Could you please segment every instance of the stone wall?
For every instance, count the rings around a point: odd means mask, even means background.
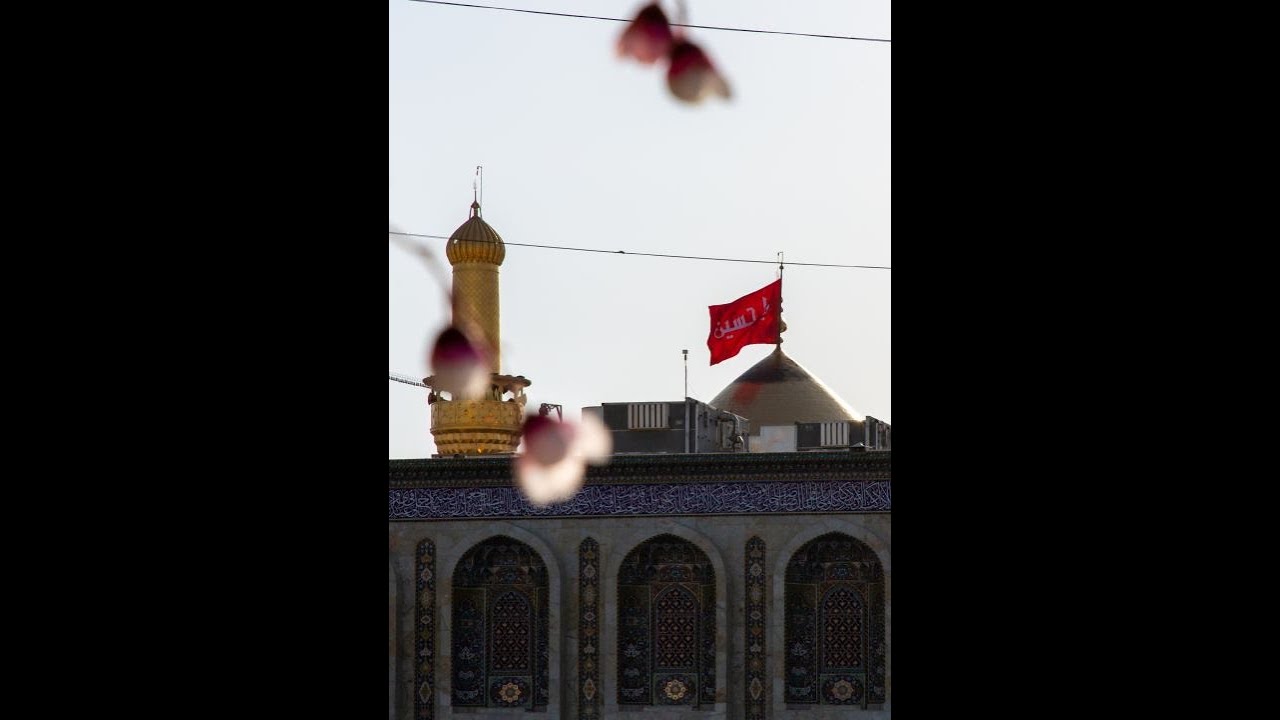
[[[451,578],[455,564],[470,547],[494,535],[506,535],[529,545],[540,554],[549,571],[551,611],[549,626],[551,699],[545,718],[579,718],[578,635],[579,548],[588,536],[599,543],[600,634],[598,688],[593,688],[603,718],[746,720],[750,696],[746,668],[746,542],[754,536],[764,541],[765,685],[763,689],[764,717],[821,720],[852,717],[889,718],[892,701],[892,568],[889,513],[843,513],[811,515],[737,515],[682,517],[570,518],[528,518],[505,520],[394,521],[389,523],[389,550],[393,588],[389,598],[394,608],[389,669],[393,678],[391,719],[408,720],[414,717],[416,549],[423,538],[433,541],[435,550],[435,617],[433,717],[513,718],[527,711],[471,708],[454,710],[449,706],[451,674]],[[810,705],[788,709],[783,702],[783,586],[786,566],[792,554],[806,542],[829,532],[842,532],[867,544],[878,555],[885,575],[886,704],[867,709]],[[708,555],[716,572],[716,702],[713,709],[619,708],[616,689],[617,615],[617,571],[625,555],[641,542],[665,532],[688,540]]]

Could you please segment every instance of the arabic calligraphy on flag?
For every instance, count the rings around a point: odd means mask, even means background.
[[[743,347],[750,344],[772,344],[778,342],[778,322],[781,304],[781,278],[761,289],[726,304],[709,306],[711,327],[707,343],[711,357],[711,365],[736,356]]]

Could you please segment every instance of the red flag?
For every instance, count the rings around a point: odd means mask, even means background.
[[[711,329],[707,342],[711,357],[711,365],[736,356],[744,345],[777,343],[779,339],[778,323],[781,305],[781,278],[759,290],[744,296],[728,304],[709,306]]]

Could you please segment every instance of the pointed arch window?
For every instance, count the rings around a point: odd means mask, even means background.
[[[546,567],[538,553],[523,543],[505,536],[498,536],[484,541],[471,548],[459,561],[453,574],[452,629],[452,705],[458,707],[523,707],[530,710],[545,711],[548,703],[548,576]]]
[[[624,559],[618,575],[618,705],[651,705],[709,707],[715,703],[715,573],[707,555],[689,541],[670,535],[660,535],[637,546]]]
[[[884,578],[880,562],[872,549],[857,539],[838,533],[826,534],[807,543],[795,552],[787,566],[785,589],[785,698],[787,703],[862,706],[885,703]]]

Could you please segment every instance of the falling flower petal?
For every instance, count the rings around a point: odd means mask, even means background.
[[[617,44],[618,55],[622,57],[632,57],[643,64],[651,64],[666,56],[672,44],[673,36],[666,16],[656,2],[643,7],[620,37]]]
[[[586,469],[580,458],[576,462],[568,460],[549,466],[543,466],[531,459],[521,456],[515,460],[516,477],[520,491],[531,504],[542,506],[565,501],[571,498],[581,486]]]
[[[541,506],[570,499],[582,486],[587,462],[602,464],[607,462],[611,448],[611,438],[603,423],[593,416],[584,415],[582,423],[558,422],[542,415],[530,415],[526,419],[522,432],[525,451],[514,460],[514,469],[518,487],[529,502]]]
[[[433,389],[449,392],[454,399],[472,400],[482,398],[489,385],[490,377],[487,355],[461,331],[451,325],[436,338],[430,357],[433,374],[430,384]]]
[[[727,83],[717,71],[707,56],[699,47],[687,41],[679,40],[673,44],[670,54],[670,64],[667,77],[670,90],[680,100],[691,103],[697,103],[709,95],[716,94],[726,99],[731,96]]]
[[[574,438],[575,430],[573,425],[555,421],[543,415],[530,415],[526,420],[522,431],[527,455],[541,465],[551,465],[561,461],[568,455],[571,443]]]

